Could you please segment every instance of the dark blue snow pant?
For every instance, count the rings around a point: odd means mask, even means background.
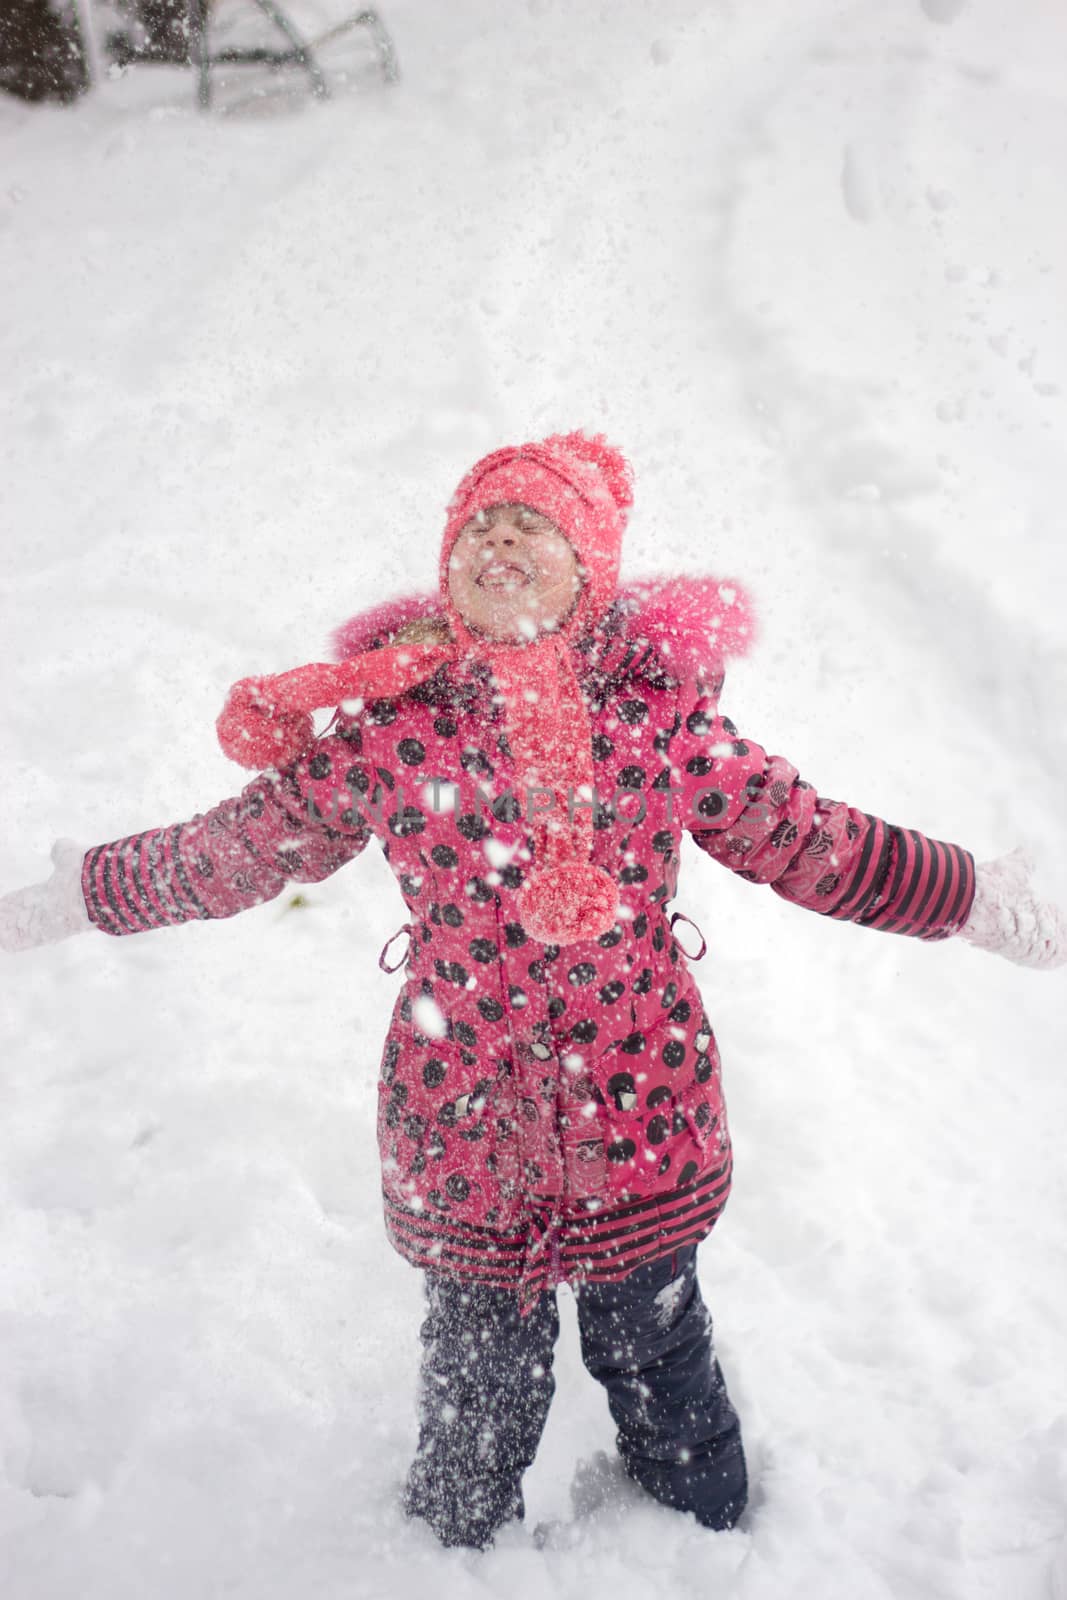
[[[551,1367],[559,1325],[555,1293],[544,1293],[526,1317],[519,1316],[516,1294],[426,1274],[428,1313],[420,1331],[424,1350],[420,1381],[420,1439],[403,1498],[407,1514],[424,1518],[444,1544],[485,1548],[504,1521],[524,1515],[521,1478],[534,1459],[555,1387]],[[582,1356],[587,1369],[606,1389],[621,1459],[628,1474],[665,1505],[694,1513],[710,1529],[733,1527],[746,1504],[747,1478],[739,1424],[713,1350],[711,1321],[696,1281],[694,1245],[647,1263],[619,1282],[576,1286]]]

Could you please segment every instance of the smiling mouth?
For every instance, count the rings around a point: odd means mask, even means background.
[[[494,564],[480,571],[475,581],[477,586],[484,588],[499,589],[514,589],[530,584],[530,576],[524,569],[513,564]]]

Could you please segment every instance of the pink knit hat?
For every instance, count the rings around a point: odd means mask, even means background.
[[[550,790],[554,809],[537,815],[533,866],[518,898],[518,912],[529,933],[547,943],[569,944],[605,933],[615,922],[619,894],[611,876],[591,864],[593,770],[590,720],[572,663],[572,644],[600,620],[616,595],[621,542],[632,494],[632,472],[623,455],[601,438],[574,433],[491,453],[466,474],[450,504],[439,565],[441,603],[453,634],[451,643],[393,645],[363,652],[334,665],[316,664],[273,677],[243,680],[233,687],[216,725],[223,750],[242,765],[284,764],[302,754],[314,740],[310,711],[348,698],[396,696],[428,677],[445,661],[475,659],[487,662],[503,699],[508,738],[520,784]],[[575,550],[584,581],[576,605],[559,629],[519,643],[494,642],[471,632],[452,601],[448,579],[449,558],[461,528],[480,511],[504,503],[524,504],[553,520]]]
[[[480,511],[501,504],[523,504],[554,521],[576,552],[585,575],[579,601],[560,632],[572,640],[598,621],[615,598],[626,513],[632,503],[632,469],[621,453],[602,439],[577,432],[514,448],[502,448],[483,458],[463,479],[451,502],[441,550],[440,587],[446,613],[456,636],[466,642],[475,641],[449,599],[448,564],[457,536],[465,524]]]

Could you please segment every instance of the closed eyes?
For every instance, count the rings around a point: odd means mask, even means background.
[[[477,514],[463,529],[463,533],[482,533],[501,521],[525,534],[548,534],[558,531],[550,519],[540,514],[529,512],[519,514],[513,521],[501,518],[493,514],[495,507]]]

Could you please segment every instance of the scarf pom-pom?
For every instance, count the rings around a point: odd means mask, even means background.
[[[588,863],[571,863],[537,871],[521,889],[518,898],[518,916],[526,931],[541,942],[566,945],[597,937],[615,926],[618,907],[618,887],[605,871]]]
[[[240,765],[252,769],[288,765],[306,751],[314,741],[314,725],[310,713],[280,709],[271,699],[263,679],[249,678],[241,680],[232,686],[216,723],[219,744],[226,755]]]

